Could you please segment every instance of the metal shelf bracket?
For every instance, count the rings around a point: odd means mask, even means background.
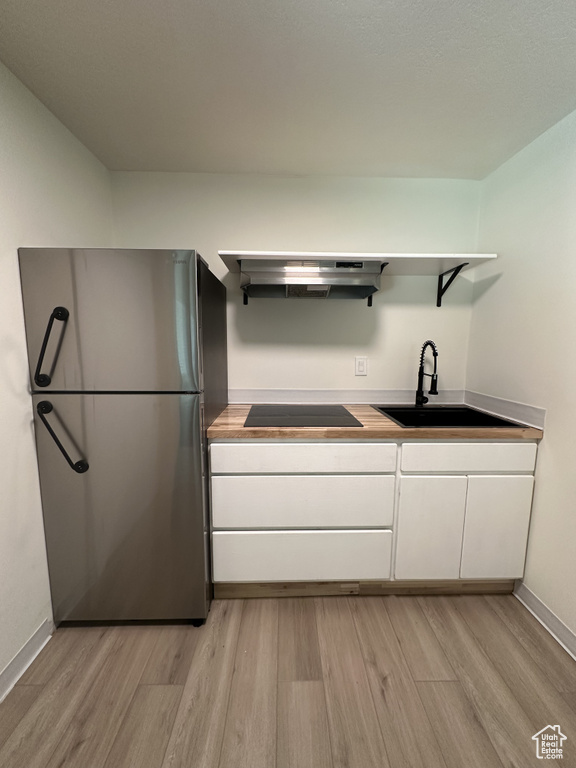
[[[463,268],[469,264],[469,262],[465,262],[457,266],[440,274],[438,278],[437,300],[436,307],[442,307],[442,298],[454,280]],[[448,279],[445,284],[443,279],[446,275],[450,275],[449,279]]]

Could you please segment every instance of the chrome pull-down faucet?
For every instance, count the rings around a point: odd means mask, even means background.
[[[420,361],[418,373],[418,380],[415,403],[416,406],[421,407],[428,402],[428,398],[424,394],[424,376],[431,376],[431,383],[428,395],[438,395],[437,382],[438,384],[437,365],[438,352],[435,344],[432,340],[428,340],[423,343],[420,357]],[[432,374],[424,373],[424,360],[427,347],[431,347],[434,360],[434,369]]]

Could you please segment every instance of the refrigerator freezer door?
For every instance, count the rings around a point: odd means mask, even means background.
[[[206,545],[208,527],[201,431],[201,399],[199,395],[93,395],[47,393],[33,397],[45,530],[52,600],[56,624],[66,620],[92,621],[182,619],[203,619],[207,614],[209,603],[208,563]],[[55,441],[55,435],[73,464],[83,460],[89,465],[87,471],[75,471]],[[52,435],[38,415],[38,405],[49,402],[53,409],[40,408],[53,431]]]
[[[200,391],[197,315],[197,257],[194,251],[105,249],[55,249],[21,248],[19,254],[32,390],[61,391]]]

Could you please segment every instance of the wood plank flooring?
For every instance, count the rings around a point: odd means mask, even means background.
[[[576,663],[513,596],[459,596],[313,597],[215,601],[204,628],[159,626],[60,629],[0,706],[0,767],[5,768],[521,768],[541,765],[532,736],[548,725],[559,725],[565,737],[562,768],[576,768]]]

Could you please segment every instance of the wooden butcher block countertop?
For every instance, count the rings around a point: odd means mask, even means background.
[[[528,426],[516,428],[509,427],[455,428],[403,428],[368,405],[346,405],[347,410],[362,423],[363,427],[255,427],[247,428],[243,426],[252,405],[229,405],[207,430],[208,439],[279,439],[387,439],[394,440],[417,439],[489,439],[493,440],[510,439],[541,439],[543,435],[542,430]]]

